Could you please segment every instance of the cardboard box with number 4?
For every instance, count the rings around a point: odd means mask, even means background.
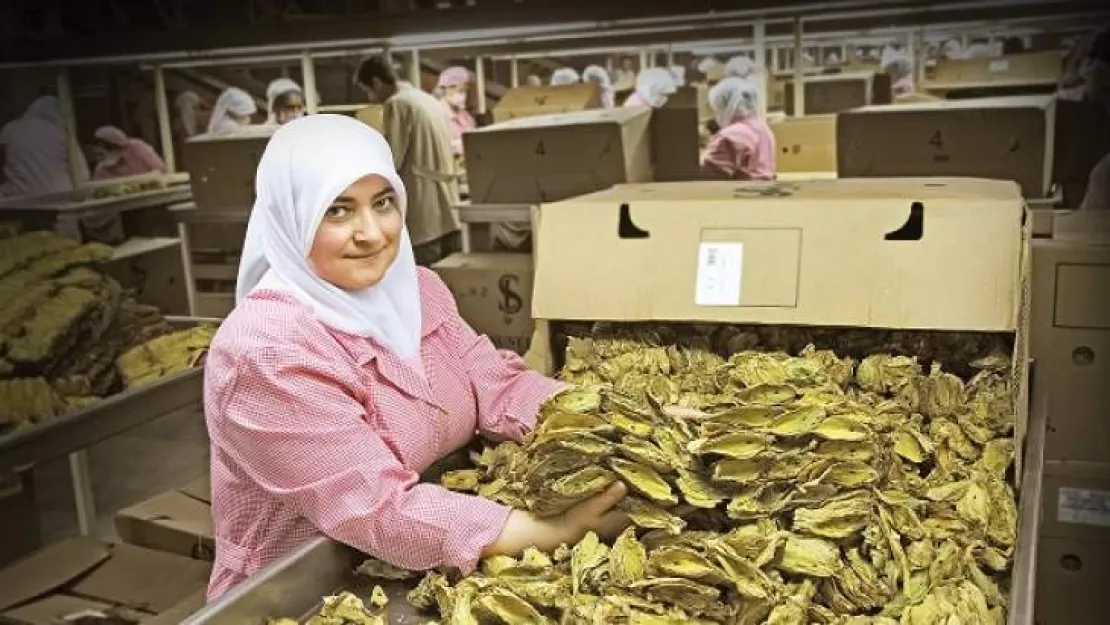
[[[1030,199],[1047,197],[1052,183],[1054,143],[1054,98],[1047,96],[1019,96],[920,103],[861,108],[839,114],[837,121],[837,165],[839,177],[961,176],[1015,181],[1019,184],[1025,197]]]
[[[448,257],[432,267],[453,293],[461,316],[477,333],[486,335],[496,347],[522,354],[526,351],[533,331],[531,312],[533,273],[532,256],[524,254],[494,253],[460,253]]]

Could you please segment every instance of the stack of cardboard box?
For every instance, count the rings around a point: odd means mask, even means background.
[[[1110,584],[1110,352],[1110,214],[1099,212],[1057,216],[1053,221],[1050,238],[1035,239],[1032,246],[1032,318],[1031,351],[1035,364],[1034,397],[1048,412],[1038,571],[1039,582],[1036,622],[1046,625],[1092,625],[1105,622],[1102,594]]]
[[[115,516],[115,527],[120,539],[129,544],[210,562],[214,556],[214,535],[211,505],[211,489],[209,477],[206,475],[182,487],[165,492],[132,506],[120,510]]]

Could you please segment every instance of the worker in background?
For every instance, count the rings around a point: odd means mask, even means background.
[[[251,213],[236,288],[236,306],[213,339],[205,364],[205,416],[211,441],[213,513],[217,549],[207,595],[210,603],[309,539],[321,534],[404,569],[454,568],[469,575],[483,556],[518,556],[530,546],[545,551],[576,542],[591,530],[609,539],[627,525],[627,516],[612,509],[628,492],[620,483],[559,515],[546,518],[420,480],[420,474],[470,442],[477,432],[497,440],[520,440],[534,428],[541,405],[568,387],[528,369],[517,355],[499,351],[460,317],[453,295],[435,273],[417,266],[405,223],[405,212],[414,208],[386,141],[375,130],[344,115],[313,115],[278,128],[264,151],[257,172],[258,196]],[[394,73],[387,64],[374,70]]]
[[[1099,33],[1095,32],[1080,37],[1069,49],[1062,60],[1061,73],[1057,88],[1056,97],[1063,100],[1078,101],[1086,99],[1087,95],[1086,83],[1083,74],[1086,65],[1090,63],[1089,56]]]
[[[580,83],[582,78],[577,71],[572,68],[564,67],[553,72],[550,81],[551,86],[562,86]]]
[[[266,92],[268,107],[268,113],[267,124],[283,125],[306,114],[306,105],[303,89],[293,80],[286,78],[274,79],[268,86]]]
[[[439,75],[436,88],[437,95],[448,110],[451,138],[452,153],[456,156],[460,156],[464,153],[462,135],[476,129],[477,124],[474,118],[467,109],[467,99],[470,87],[470,71],[463,67],[455,66],[446,69]]]
[[[686,67],[679,65],[672,65],[669,69],[676,87],[681,87],[686,85]]]
[[[539,87],[543,85],[543,81],[541,77],[535,74],[529,74],[525,80],[525,85],[531,87]]]
[[[460,227],[452,209],[459,199],[449,124],[442,105],[435,97],[398,78],[391,64],[380,55],[364,60],[357,73],[358,84],[372,103],[382,103],[384,134],[392,150],[394,162],[408,194],[410,209],[405,217],[418,264],[428,266],[462,249]]]
[[[608,72],[602,67],[598,65],[589,65],[583,70],[582,78],[584,82],[591,82],[597,85],[600,91],[600,96],[602,108],[613,108],[615,105],[615,91]]]
[[[1081,71],[1086,91],[1086,99],[1101,105],[1107,114],[1110,115],[1110,28],[1101,30],[1090,46],[1088,55],[1082,64]],[[1088,184],[1080,208],[1085,209],[1110,210],[1110,152],[1102,157],[1089,174]]]
[[[704,75],[708,78],[711,73],[716,68],[720,66],[720,62],[714,57],[710,56],[702,59],[698,62],[697,67],[698,72]]]
[[[912,60],[906,52],[888,46],[883,51],[881,61],[882,70],[891,77],[891,87],[893,96],[897,97],[911,94],[915,92],[914,71],[914,65]]]
[[[207,130],[208,134],[232,134],[251,124],[251,116],[257,112],[257,106],[252,96],[241,89],[233,87],[225,90],[221,93],[213,108]]]
[[[675,93],[677,89],[672,76],[668,69],[656,67],[657,68],[648,68],[640,72],[636,78],[634,92],[625,100],[624,107],[649,106],[653,108],[659,108],[665,105],[669,96]]]
[[[210,109],[200,95],[190,89],[180,93],[174,100],[174,106],[177,111],[181,134],[185,139],[201,133],[201,128],[207,127],[207,121],[201,118],[206,114],[210,114]]]
[[[739,55],[729,59],[725,66],[724,73],[726,77],[734,77],[747,80],[756,77],[760,72],[754,61],[749,57],[745,55]]]
[[[959,38],[952,37],[945,41],[941,48],[940,54],[941,58],[949,60],[955,60],[967,58],[967,54]]]
[[[620,85],[633,84],[637,75],[634,58],[629,57],[622,57],[620,67],[616,69],[612,78],[615,84]]]
[[[119,128],[112,126],[103,126],[95,131],[93,149],[97,159],[92,178],[96,180],[100,180],[166,171],[165,163],[149,144],[139,139],[130,137]]]
[[[71,191],[75,185],[70,171],[68,141],[62,118],[60,104],[55,96],[46,95],[36,98],[22,116],[6,124],[0,132],[0,147],[3,151],[0,197],[31,196]],[[85,167],[87,179],[87,164],[82,157],[77,167]]]
[[[760,117],[759,86],[752,81],[728,76],[709,90],[708,99],[720,129],[710,140],[702,159],[701,168],[703,175],[709,178],[721,178],[735,180],[773,180],[775,176],[775,138],[767,123]]]

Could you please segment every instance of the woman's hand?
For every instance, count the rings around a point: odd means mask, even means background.
[[[483,551],[482,556],[501,555],[516,556],[529,547],[535,547],[542,551],[551,552],[563,544],[574,545],[589,531],[594,531],[602,537],[610,538],[615,536],[629,524],[626,514],[613,509],[627,494],[627,488],[622,482],[616,482],[603,492],[579,503],[562,514],[554,517],[540,518],[528,512],[517,510],[513,511],[497,539]]]

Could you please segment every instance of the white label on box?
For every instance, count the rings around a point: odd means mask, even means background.
[[[699,247],[698,267],[696,281],[695,304],[699,306],[739,306],[740,302],[743,258],[743,243],[701,243]]]
[[[1059,489],[1057,518],[1060,522],[1110,527],[1110,492],[1104,491],[1081,489],[1063,487]]]
[[[1009,62],[1005,59],[998,59],[990,62],[988,68],[990,72],[994,73],[998,73],[1008,71],[1009,67]]]

